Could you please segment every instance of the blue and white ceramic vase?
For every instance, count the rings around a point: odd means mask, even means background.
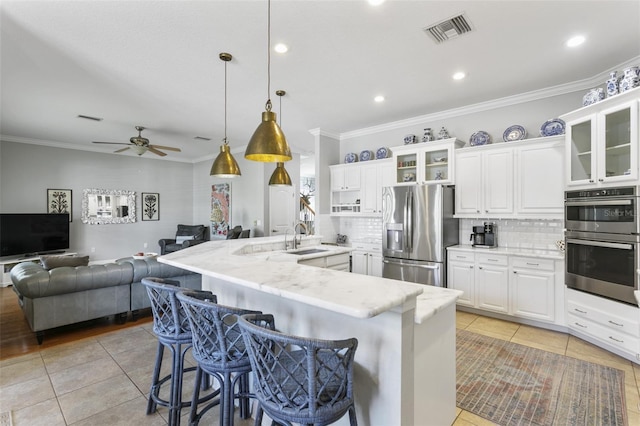
[[[622,93],[626,91],[640,86],[640,67],[634,66],[635,67],[630,67],[624,70],[624,75],[619,85],[619,92]]]
[[[606,87],[607,97],[616,96],[619,92],[619,82],[616,71],[614,71],[610,73],[610,77],[606,82]]]
[[[422,142],[429,142],[434,140],[432,133],[431,128],[425,128],[424,131],[422,139]]]
[[[442,127],[438,135],[438,139],[446,139],[450,137],[446,128],[444,127]]]

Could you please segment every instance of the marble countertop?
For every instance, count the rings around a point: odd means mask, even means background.
[[[283,256],[294,256],[283,252],[284,248],[284,236],[211,241],[158,257],[159,262],[182,268],[274,295],[358,318],[370,318],[409,302],[418,295],[415,322],[422,322],[444,307],[455,302],[460,292],[456,290],[431,287],[389,279],[302,265],[292,261],[282,261]],[[318,246],[320,240],[305,236],[299,249]],[[348,252],[351,248],[337,246],[323,245],[319,248],[331,250],[333,254]],[[300,259],[322,256],[327,254],[318,253],[294,257]]]
[[[446,248],[451,249],[476,253],[492,253],[510,255],[514,256],[533,257],[557,260],[564,260],[564,252],[557,250],[531,249],[527,248],[506,247],[484,248],[476,248],[470,245],[456,245]]]

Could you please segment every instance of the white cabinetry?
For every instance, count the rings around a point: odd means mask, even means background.
[[[349,270],[349,253],[342,253],[338,254],[308,259],[298,261],[298,264],[330,269],[348,272]]]
[[[382,277],[382,271],[383,259],[381,247],[381,243],[361,243],[357,242],[353,244],[354,251],[352,253],[352,272],[365,275],[369,275],[378,277]]]
[[[379,216],[382,212],[382,186],[393,185],[393,174],[395,170],[391,159],[375,160],[367,162],[336,165],[330,166],[331,178],[331,215]]]
[[[362,163],[361,168],[361,212],[365,214],[369,214],[382,215],[382,187],[387,186],[394,185],[393,178],[394,169],[392,159],[387,160],[374,161],[366,163]]]
[[[570,289],[567,289],[567,323],[571,334],[575,335],[633,361],[639,364],[640,360],[640,310],[637,306],[633,306]]]
[[[460,150],[456,155],[456,215],[472,217],[501,216],[513,214],[513,148],[497,148],[493,145],[487,149],[483,147],[476,147]]]
[[[476,300],[478,308],[504,313],[508,313],[509,309],[508,302],[509,286],[508,263],[508,257],[505,255],[489,254],[481,254],[479,253],[475,255],[475,274]]]
[[[396,147],[392,149],[394,156],[395,168],[394,185],[410,185],[418,183],[434,183],[453,184],[455,173],[454,150],[463,146],[464,142],[452,138],[434,142],[430,142],[421,144],[413,144]]]
[[[560,137],[538,138],[520,141],[460,149],[456,153],[456,217],[480,218],[484,217],[517,218],[562,218],[563,210],[564,137]]]
[[[640,97],[640,89],[635,89],[560,116],[566,121],[566,185],[573,188],[584,187],[592,188],[600,186],[604,187],[638,181],[638,147],[639,143],[638,122],[638,101]]]
[[[555,278],[563,275],[562,262],[538,257],[526,257],[518,255],[487,252],[470,249],[448,248],[448,287],[460,290],[465,293],[456,301],[458,305],[507,315],[518,318],[522,318],[557,324],[562,321],[562,315],[558,315],[558,309],[562,310],[562,302],[559,306],[555,301],[562,300],[564,287],[562,281]]]
[[[553,322],[555,318],[555,270],[554,261],[547,259],[520,257],[512,257],[510,263],[512,273],[510,277],[511,282],[510,287],[511,292],[510,299],[511,313],[516,316]]]

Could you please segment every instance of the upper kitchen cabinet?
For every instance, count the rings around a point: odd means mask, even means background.
[[[365,163],[361,163],[361,178],[362,182],[361,189],[361,210],[363,214],[367,214],[382,215],[382,187],[394,185],[394,168],[392,159],[386,159],[384,160],[378,160]]]
[[[345,164],[341,165],[330,166],[331,180],[331,187],[332,191],[354,191],[360,189],[361,181],[361,176],[358,164]]]
[[[454,150],[463,146],[465,143],[454,138],[450,138],[433,142],[406,145],[393,148],[395,167],[395,179],[394,184],[399,185],[410,185],[420,183],[432,183],[453,184],[455,173]]]
[[[513,214],[514,199],[513,194],[513,148],[501,148],[502,144],[479,147],[473,147],[461,150],[455,155],[456,171],[455,181],[456,185],[456,216],[463,217],[499,217]]]
[[[640,89],[634,89],[566,114],[561,117],[566,123],[566,185],[573,189],[581,187],[587,188],[606,187],[638,182],[638,147],[639,143],[638,122],[638,101],[640,97]]]
[[[456,217],[481,218],[563,218],[564,158],[564,136],[557,137],[537,138],[465,148],[458,151],[455,156],[456,168]]]
[[[380,216],[382,212],[382,186],[393,185],[393,175],[395,171],[391,158],[357,163],[343,164],[330,166],[331,180],[331,215],[348,216]]]

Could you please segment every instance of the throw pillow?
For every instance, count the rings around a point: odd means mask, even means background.
[[[87,266],[89,262],[89,256],[59,256],[52,255],[48,256],[40,256],[40,260],[42,264],[44,269],[49,270],[59,267],[68,266],[74,267],[79,266]]]
[[[182,244],[184,241],[189,240],[194,240],[195,238],[194,234],[189,236],[176,236],[176,243],[178,244]]]

